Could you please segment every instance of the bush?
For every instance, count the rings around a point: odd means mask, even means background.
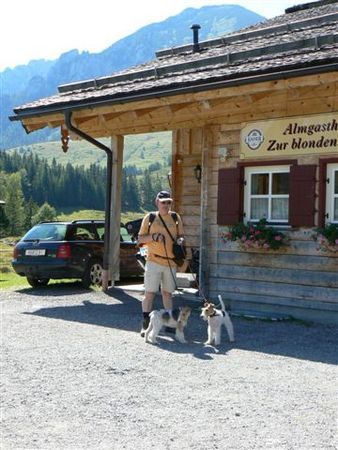
[[[338,224],[326,224],[325,227],[319,228],[316,229],[316,233],[313,237],[315,241],[316,241],[318,245],[317,249],[321,251],[330,252],[334,253],[338,251]]]
[[[36,224],[42,221],[51,221],[56,220],[57,216],[55,208],[51,206],[46,202],[39,208],[39,209],[36,214],[32,217],[32,224]]]

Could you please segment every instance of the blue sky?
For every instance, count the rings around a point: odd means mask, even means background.
[[[118,40],[151,23],[161,21],[170,16],[178,14],[187,7],[199,7],[208,5],[235,4],[243,6],[268,18],[282,14],[286,8],[303,2],[283,0],[239,0],[235,1],[203,0],[98,0],[91,2],[84,0],[59,0],[55,2],[49,2],[45,0],[19,0],[2,2],[1,13],[2,18],[0,32],[1,51],[0,56],[0,71],[21,64],[26,64],[33,59],[56,59],[62,53],[75,48],[81,51],[100,52]]]

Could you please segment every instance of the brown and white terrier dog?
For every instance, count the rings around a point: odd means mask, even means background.
[[[163,326],[169,327],[175,329],[175,339],[182,343],[186,343],[184,335],[184,328],[186,325],[189,317],[191,313],[191,308],[186,306],[176,308],[171,311],[168,311],[164,309],[159,310],[155,310],[150,313],[150,322],[148,327],[145,333],[145,342],[149,342],[153,344],[158,344],[157,337],[161,330]]]
[[[208,345],[212,345],[213,343],[217,346],[220,345],[221,339],[221,328],[223,324],[227,331],[229,338],[230,342],[234,342],[234,332],[233,325],[229,316],[225,309],[225,307],[220,294],[218,297],[221,305],[221,309],[217,309],[213,303],[209,302],[205,302],[202,311],[201,316],[204,320],[208,322],[208,338],[205,344]]]

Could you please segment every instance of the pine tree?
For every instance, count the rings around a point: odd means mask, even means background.
[[[2,237],[6,236],[6,229],[8,228],[9,222],[5,210],[5,204],[2,204],[2,201],[4,201],[6,192],[6,175],[5,173],[0,171],[0,202],[1,200],[0,209],[0,237]]]
[[[0,205],[0,237],[5,237],[7,234],[6,230],[7,230],[9,225],[9,221],[5,212],[5,207],[2,205]]]
[[[126,194],[127,202],[127,210],[132,211],[139,211],[141,206],[141,203],[139,185],[137,179],[135,175],[129,175],[127,178],[127,189]]]
[[[141,205],[145,210],[150,210],[154,208],[154,194],[152,185],[152,181],[149,170],[145,170],[143,179],[141,182],[141,196],[142,200]]]
[[[6,201],[5,210],[6,215],[9,221],[8,230],[11,235],[17,235],[21,234],[24,228],[25,218],[24,203],[24,199],[21,186],[21,177],[19,173],[14,173],[9,176],[7,180],[7,189],[5,201]]]
[[[25,212],[25,223],[24,221],[25,230],[27,230],[27,231],[32,227],[34,223],[33,220],[33,216],[38,213],[39,208],[37,204],[30,198],[28,202],[26,203]]]

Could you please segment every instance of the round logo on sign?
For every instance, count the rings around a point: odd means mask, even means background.
[[[248,134],[245,139],[245,142],[251,150],[256,150],[260,147],[264,140],[264,138],[263,134],[260,130],[254,129],[248,133]]]

